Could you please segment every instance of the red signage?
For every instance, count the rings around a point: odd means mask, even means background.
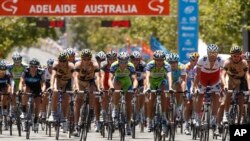
[[[0,16],[98,16],[121,15],[145,15],[152,16],[169,15],[169,0],[0,0]]]
[[[102,27],[131,27],[131,22],[126,20],[121,20],[123,21],[102,21],[101,24]]]

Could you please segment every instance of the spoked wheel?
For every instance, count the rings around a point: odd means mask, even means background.
[[[229,132],[229,128],[228,124],[224,124],[222,130],[222,141],[226,141],[228,137]]]
[[[29,124],[31,123],[26,122],[26,126],[25,124],[27,130],[26,133],[26,139],[29,139],[30,137],[30,132],[31,126]]]
[[[176,131],[174,122],[171,122],[169,126],[170,126],[169,133],[169,141],[174,141],[175,139],[175,131]]]
[[[108,140],[112,140],[113,130],[114,130],[113,127],[114,129],[113,124],[112,122],[108,124]]]
[[[57,122],[55,126],[56,126],[56,136],[55,137],[57,141],[59,138],[60,124],[60,122]]]
[[[81,128],[80,141],[86,141],[87,137],[87,126],[85,123],[84,126],[83,124]]]

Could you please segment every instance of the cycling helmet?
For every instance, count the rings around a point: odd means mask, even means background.
[[[54,60],[55,59],[51,59],[51,58],[47,60],[47,65],[49,66],[53,66]]]
[[[165,53],[164,52],[160,50],[156,50],[153,55],[154,59],[164,59],[165,57]]]
[[[233,46],[232,48],[231,46],[230,53],[231,54],[243,53],[242,52],[242,48],[238,46]]]
[[[2,71],[7,70],[7,66],[5,62],[3,60],[1,61],[0,62],[0,70],[4,70]]]
[[[245,55],[246,60],[250,60],[250,52],[246,52]]]
[[[133,51],[130,56],[131,59],[140,59],[141,57],[141,53],[138,51]]]
[[[218,52],[218,48],[219,49],[217,45],[213,44],[209,44],[207,47],[207,51],[208,53],[211,52]]]
[[[36,58],[32,58],[29,62],[29,65],[35,66],[39,66],[40,64],[40,63]]]
[[[59,60],[67,60],[68,59],[68,55],[67,52],[64,51],[60,53],[58,57]]]
[[[67,48],[66,51],[69,57],[70,56],[75,56],[75,52],[73,48]]]
[[[98,52],[95,56],[96,60],[102,61],[106,60],[106,54],[102,51]]]
[[[169,55],[167,59],[168,62],[178,62],[179,60],[179,55],[177,54],[172,53],[170,54]]]
[[[81,52],[81,57],[85,57],[92,58],[92,54],[90,50],[91,49],[83,49]]]
[[[13,53],[12,57],[13,61],[21,61],[22,60],[22,56],[17,52]]]
[[[118,60],[127,61],[128,61],[129,57],[128,53],[126,52],[122,52],[118,54]]]
[[[194,52],[189,55],[190,60],[194,60],[199,58],[199,54],[196,52]]]
[[[117,53],[116,52],[112,50],[113,51],[109,51],[106,55],[106,56],[108,59],[112,58],[116,58],[117,57]]]

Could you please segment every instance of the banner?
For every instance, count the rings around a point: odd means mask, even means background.
[[[178,17],[178,47],[180,58],[180,62],[185,63],[189,62],[189,54],[192,52],[197,52],[198,50],[198,0],[179,0]]]
[[[0,16],[98,16],[121,15],[151,15],[151,16],[155,15],[159,16],[162,15],[169,15],[169,0],[0,0]]]

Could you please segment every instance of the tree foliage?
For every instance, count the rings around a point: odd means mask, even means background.
[[[27,18],[17,17],[0,17],[0,58],[4,58],[7,54],[7,52],[11,50],[11,48],[16,47],[21,47],[23,46],[30,47],[36,42],[38,38],[43,37],[51,36],[52,37],[56,37],[55,30],[53,29],[49,29],[36,27],[36,22],[37,18],[25,17]]]

